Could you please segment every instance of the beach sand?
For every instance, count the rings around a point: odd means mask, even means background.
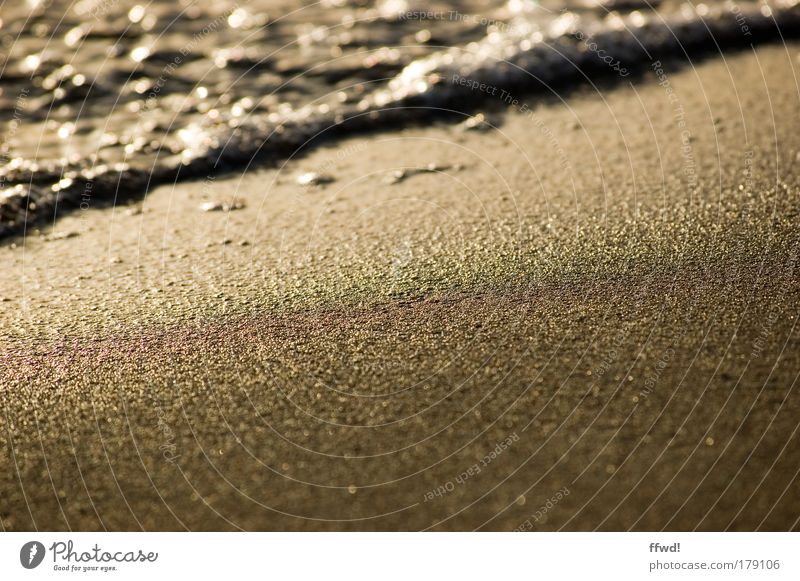
[[[467,132],[451,122],[384,132],[319,146],[277,167],[264,167],[156,189],[129,205],[77,211],[0,247],[1,438],[0,517],[3,529],[245,530],[785,530],[799,527],[800,426],[797,250],[799,239],[798,45],[766,46],[677,68],[655,66],[642,78],[557,96],[513,95],[520,102],[500,110],[498,98],[488,100],[486,115],[496,128]],[[336,178],[323,186],[299,187],[296,177],[311,170]],[[202,203],[243,204],[234,211],[203,212]]]

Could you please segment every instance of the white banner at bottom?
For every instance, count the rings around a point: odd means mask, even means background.
[[[621,580],[664,579],[718,579],[800,580],[800,536],[792,533],[352,533],[0,533],[0,579],[174,579],[197,573],[200,579],[215,578],[323,579],[336,581],[433,579],[480,580],[503,578],[592,578]]]

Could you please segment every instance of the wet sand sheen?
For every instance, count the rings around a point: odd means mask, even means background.
[[[536,110],[549,132],[511,111],[498,132],[466,134],[445,126],[378,136],[343,145],[354,154],[329,163],[336,150],[320,150],[278,172],[271,170],[210,184],[185,184],[152,192],[140,214],[106,210],[59,220],[56,232],[78,234],[0,248],[11,273],[0,291],[7,298],[24,282],[24,297],[2,303],[3,426],[3,528],[316,529],[523,529],[538,509],[564,487],[569,491],[534,529],[789,529],[798,527],[798,428],[797,229],[798,183],[794,165],[800,142],[789,120],[798,100],[793,60],[798,48],[767,47],[668,75],[685,108],[699,184],[689,188],[673,106],[655,80],[603,93]],[[424,167],[432,161],[464,169],[421,173],[390,187],[382,179],[399,166]],[[312,190],[298,190],[295,176],[324,166],[337,182]],[[233,212],[200,212],[201,203],[235,194],[246,206]]]

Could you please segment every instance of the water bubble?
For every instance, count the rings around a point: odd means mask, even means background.
[[[152,50],[148,47],[144,46],[140,46],[133,49],[130,54],[131,59],[137,62],[141,62],[145,60],[150,54]]]
[[[415,40],[418,42],[423,44],[428,42],[431,38],[431,33],[428,29],[424,29],[419,31],[415,35]]]
[[[74,132],[75,128],[75,124],[70,122],[65,123],[59,127],[57,134],[60,139],[65,140],[69,138]]]
[[[33,72],[38,69],[41,64],[42,60],[40,55],[27,55],[23,61],[22,68],[26,71]]]
[[[238,8],[232,12],[228,18],[228,23],[231,28],[239,28],[246,24],[250,18],[249,14],[246,10],[242,8]]]
[[[128,13],[129,20],[133,23],[137,23],[141,21],[145,14],[145,7],[141,5],[136,5],[132,7]]]
[[[73,28],[65,34],[64,41],[67,46],[72,47],[76,46],[90,31],[90,27],[83,24]]]

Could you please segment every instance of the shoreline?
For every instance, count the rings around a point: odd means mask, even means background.
[[[372,130],[377,123],[387,128],[423,123],[434,112],[472,110],[481,104],[472,100],[488,86],[506,93],[500,100],[515,107],[518,101],[511,92],[525,93],[531,98],[587,84],[594,88],[597,78],[626,78],[632,70],[645,70],[661,59],[674,58],[678,46],[685,65],[695,66],[691,59],[709,53],[724,59],[728,48],[753,48],[765,42],[795,40],[800,26],[795,0],[774,0],[768,4],[746,3],[742,5],[671,9],[665,13],[642,11],[616,15],[616,25],[604,26],[603,21],[587,14],[523,9],[509,14],[510,20],[470,45],[445,47],[414,60],[368,92],[338,92],[345,98],[330,104],[331,93],[315,95],[313,101],[285,112],[265,114],[248,110],[253,104],[249,95],[229,111],[224,98],[215,103],[216,116],[193,121],[172,135],[152,135],[155,139],[142,138],[113,154],[101,147],[79,161],[54,158],[28,159],[22,156],[0,168],[0,183],[5,187],[0,202],[0,238],[26,233],[61,208],[61,214],[90,205],[91,198],[99,198],[103,204],[137,197],[155,187],[213,174],[219,166],[248,170],[254,159],[269,151],[281,160],[323,136],[338,133],[345,125],[354,134]],[[223,12],[181,48],[170,64],[164,66],[143,107],[133,102],[137,114],[155,106],[157,96],[183,58],[192,53],[198,40],[203,41],[227,17]],[[394,24],[415,21],[397,14]],[[138,54],[146,60],[149,52],[145,49]],[[27,86],[19,95],[27,100]],[[79,76],[78,86],[85,84],[85,77]],[[314,66],[304,72],[313,74]]]

